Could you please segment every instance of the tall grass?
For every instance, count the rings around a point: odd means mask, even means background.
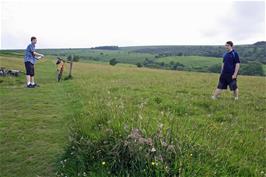
[[[247,82],[257,85],[256,89],[258,94],[254,93],[252,85],[244,87],[241,95],[241,99],[237,102],[230,98],[230,93],[225,93],[222,98],[216,101],[210,100],[211,92],[217,81],[217,75],[213,75],[176,72],[120,67],[112,67],[101,65],[80,65],[80,70],[86,72],[74,78],[78,100],[81,106],[80,112],[74,115],[68,145],[58,165],[58,175],[77,176],[181,176],[263,176],[265,171],[265,160],[263,136],[263,125],[259,131],[255,125],[261,126],[265,120],[265,95],[262,91],[266,84],[259,85],[264,78],[242,77],[239,84],[240,88]]]

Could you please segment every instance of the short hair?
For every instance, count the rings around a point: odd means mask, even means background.
[[[229,46],[233,47],[233,42],[231,41],[227,41],[226,44],[231,45]]]
[[[31,39],[31,41],[38,39],[34,36],[32,36]]]

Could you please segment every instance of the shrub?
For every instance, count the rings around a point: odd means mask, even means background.
[[[67,60],[70,61],[72,60],[72,55],[68,55]]]
[[[80,56],[76,55],[73,57],[73,61],[76,62],[78,62],[80,58]]]
[[[142,67],[144,66],[140,63],[137,63],[136,66],[138,67]]]
[[[261,63],[257,62],[250,62],[250,63],[243,65],[240,67],[240,74],[245,75],[263,76],[264,76],[264,74],[263,65]]]
[[[220,73],[221,71],[221,64],[215,64],[211,65],[209,68],[208,66],[208,71],[211,72],[216,73]]]
[[[117,64],[119,62],[114,58],[110,60],[109,63],[109,64],[113,66]]]
[[[70,143],[66,150],[64,155],[58,165],[58,175],[77,176],[85,173],[89,176],[97,171],[97,175],[101,171],[102,173],[109,174],[109,176],[165,176],[169,175],[172,176],[180,174],[179,166],[181,165],[175,163],[179,161],[177,158],[181,156],[180,150],[178,144],[173,142],[174,138],[171,135],[171,131],[167,131],[166,135],[163,132],[163,126],[160,124],[158,131],[149,137],[144,136],[140,129],[135,128],[127,135],[121,137],[116,135],[111,129],[107,129],[102,137],[97,140],[93,140],[85,136],[79,131],[72,131],[70,138],[69,137]]]
[[[185,66],[182,64],[178,62],[174,62],[176,63],[172,62],[172,64],[170,61],[170,66],[172,70],[183,70]]]
[[[57,176],[67,176],[71,177],[82,176],[134,176],[148,177],[152,176],[156,177],[167,176],[205,176],[210,173],[209,169],[218,169],[222,167],[225,169],[216,171],[216,176],[236,176],[241,167],[235,166],[214,151],[208,147],[197,144],[194,142],[189,140],[185,137],[181,138],[174,137],[172,127],[167,128],[165,129],[162,124],[160,124],[158,130],[149,136],[144,134],[140,129],[134,128],[126,134],[122,135],[113,129],[105,127],[99,133],[101,135],[96,138],[92,135],[87,136],[78,129],[72,130],[71,135],[69,138],[69,145],[66,147],[65,152],[58,162],[58,167]],[[209,165],[207,169],[202,168],[202,164]],[[192,136],[195,138],[198,136],[194,135]]]

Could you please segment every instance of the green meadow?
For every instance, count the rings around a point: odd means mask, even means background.
[[[168,63],[172,62],[176,62],[180,63],[184,65],[188,68],[207,68],[211,66],[216,64],[220,64],[222,61],[222,59],[220,58],[210,57],[192,56],[169,56],[171,57],[166,57],[160,58],[155,61],[160,62]]]
[[[266,73],[266,65],[263,65],[264,73]]]
[[[231,94],[228,90],[217,100],[210,99],[211,95],[217,84],[219,74],[209,73],[177,71],[144,68],[138,68],[134,65],[120,64],[113,66],[104,63],[94,62],[75,62],[73,68],[73,79],[67,80],[57,83],[55,77],[55,57],[48,56],[36,64],[36,80],[40,87],[32,89],[25,88],[24,74],[18,77],[0,77],[0,177],[10,177],[99,176],[153,176],[208,177],[216,176],[231,177],[266,177],[266,91],[266,77],[239,76],[238,83],[240,90],[240,100],[234,101]],[[211,60],[212,64],[220,63],[222,59],[210,58],[199,58],[199,64],[196,57],[190,57],[190,63],[182,57],[166,57],[157,59],[163,62],[175,61],[194,67],[200,65],[207,66]],[[24,64],[21,55],[1,54],[0,67],[24,70]],[[67,76],[68,64],[64,75]]]

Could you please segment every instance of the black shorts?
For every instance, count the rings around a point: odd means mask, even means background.
[[[233,91],[237,89],[238,88],[237,85],[237,81],[236,79],[232,79],[232,75],[230,74],[222,74],[219,79],[219,82],[217,88],[220,89],[227,89],[228,85],[231,91]]]
[[[34,76],[34,64],[30,63],[32,62],[27,61],[26,63],[25,61],[26,75]]]

